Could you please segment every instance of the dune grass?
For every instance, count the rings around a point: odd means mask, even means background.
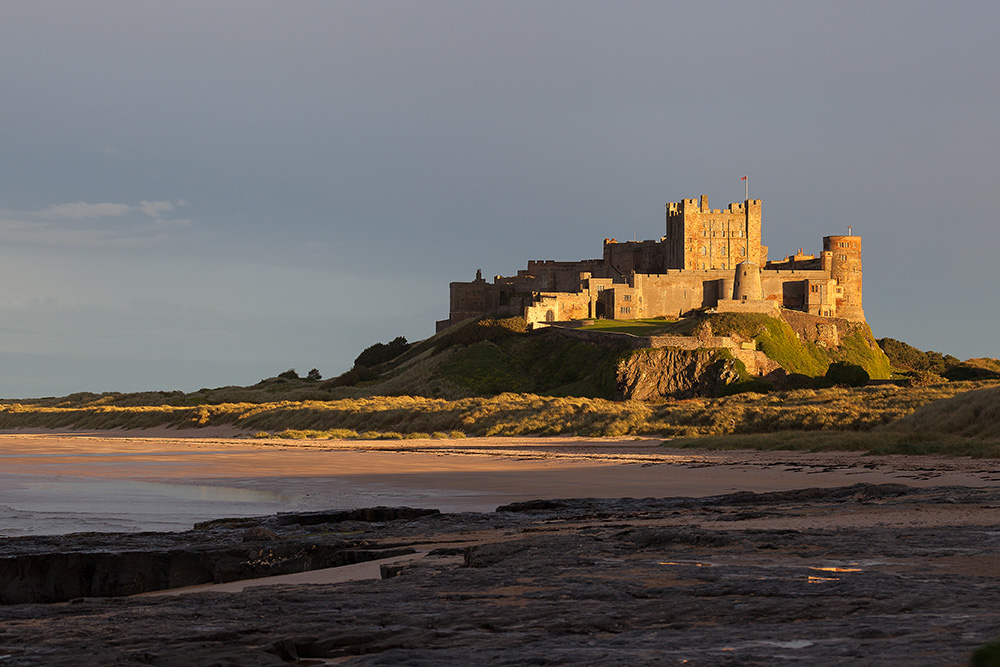
[[[830,451],[862,451],[875,455],[902,454],[912,455],[931,454],[980,458],[1000,458],[1000,386],[991,386],[929,401],[895,420],[867,428],[836,430],[777,429],[773,432],[714,434],[704,437],[677,438],[664,443],[671,447],[689,448]],[[927,396],[925,392],[914,392],[908,395]]]
[[[769,451],[807,451],[811,452],[842,451],[862,452],[871,455],[936,455],[978,458],[1000,458],[1000,441],[984,441],[945,434],[912,434],[877,429],[869,431],[801,431],[793,430],[770,433],[709,436],[701,438],[679,438],[665,441],[664,446],[671,448],[689,448],[719,450],[746,449]]]
[[[98,397],[90,404],[64,405],[14,404],[0,405],[0,428],[123,429],[232,425],[248,432],[294,438],[434,437],[438,434],[478,436],[569,435],[594,436],[647,436],[691,439],[670,441],[672,446],[774,447],[864,449],[908,443],[933,448],[924,435],[939,433],[953,450],[961,440],[989,441],[999,439],[996,415],[988,409],[997,402],[998,383],[953,383],[908,389],[892,385],[857,388],[808,389],[656,403],[510,393],[453,400],[408,396],[380,396],[321,401],[286,401],[189,406],[168,405],[126,406],[110,405],[108,397]],[[987,419],[994,427],[969,430],[979,419]],[[949,398],[953,403],[935,404]],[[941,420],[954,417],[955,424]]]

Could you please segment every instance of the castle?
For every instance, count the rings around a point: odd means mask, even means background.
[[[603,258],[577,261],[529,261],[527,268],[510,277],[496,276],[491,284],[478,271],[475,281],[450,283],[450,317],[437,323],[438,331],[465,319],[490,313],[523,317],[532,326],[546,322],[601,318],[628,319],[663,317],[674,318],[702,309],[714,309],[719,312],[760,312],[778,315],[781,308],[863,323],[861,237],[853,235],[823,237],[823,251],[818,256],[800,251],[781,260],[768,261],[768,247],[761,245],[761,199],[730,204],[727,209],[709,209],[707,195],[666,205],[666,233],[659,240],[618,242],[614,239],[604,239]]]

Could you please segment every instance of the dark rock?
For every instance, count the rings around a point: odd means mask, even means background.
[[[913,524],[906,509],[951,510],[939,503],[945,497],[958,500],[955,516],[969,516],[1000,503],[1000,490],[845,487],[771,494],[738,494],[702,499],[583,499],[535,511],[440,515],[386,523],[349,523],[359,533],[347,542],[337,522],[316,533],[262,521],[279,539],[268,542],[242,542],[247,526],[215,528],[183,535],[193,553],[282,553],[292,555],[302,548],[379,556],[413,544],[477,542],[465,550],[465,568],[451,557],[408,560],[401,577],[330,585],[250,588],[239,594],[206,593],[148,598],[83,598],[71,605],[15,604],[0,608],[0,663],[20,666],[137,664],[174,665],[304,665],[346,660],[358,665],[523,664],[672,665],[820,664],[825,665],[964,664],[975,647],[995,637],[1000,581],[982,566],[1000,560],[1000,543],[992,524]],[[80,536],[0,543],[4,558],[103,555],[129,558],[134,550],[150,568],[156,545],[178,545],[177,539],[147,534],[141,538]],[[767,507],[766,524],[706,521],[705,517],[738,515],[746,506]],[[845,513],[871,513],[865,521],[835,521]],[[799,522],[806,509],[819,523]],[[768,528],[782,519],[791,527]],[[906,521],[880,520],[903,515]]]
[[[383,548],[366,544],[362,539],[343,540],[335,532],[303,539],[301,535],[290,535],[281,527],[280,520],[259,518],[233,523],[230,519],[203,523],[195,530],[181,533],[83,534],[0,540],[0,604],[67,601],[77,598],[123,596],[152,591],[210,583],[218,583],[326,568],[415,553],[411,547]],[[348,513],[357,519],[385,522],[437,514],[438,510],[415,510],[408,508],[373,508],[369,510],[353,510]],[[262,525],[265,521],[274,521],[273,530]]]
[[[405,566],[398,564],[386,565],[388,564],[380,565],[380,575],[382,579],[390,579],[399,576]]]
[[[352,510],[329,512],[318,511],[314,512],[288,513],[278,513],[277,518],[278,525],[311,525],[343,522],[348,521],[381,522],[400,520],[410,520],[441,513],[436,509],[419,509],[404,507],[377,507]]]
[[[243,542],[266,541],[273,541],[279,539],[279,537],[276,533],[261,526],[255,526],[244,531],[242,538]]]

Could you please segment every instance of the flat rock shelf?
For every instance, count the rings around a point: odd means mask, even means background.
[[[43,567],[28,567],[47,558],[100,554],[120,564],[109,571],[134,573],[123,580],[142,582],[139,572],[156,570],[135,554],[173,554],[184,562],[219,563],[219,581],[252,570],[250,577],[329,566],[320,558],[281,561],[281,554],[354,552],[382,562],[381,578],[331,584],[263,585],[226,593],[212,588],[155,596],[96,597],[150,586],[92,591],[57,604],[12,600],[0,608],[0,665],[269,665],[296,664],[423,665],[456,664],[761,665],[782,662],[807,665],[963,664],[975,647],[1000,635],[1000,491],[986,488],[859,484],[854,486],[691,498],[550,500],[514,503],[485,513],[445,513],[389,508],[213,521],[187,533],[94,534],[0,540],[0,572],[10,597],[12,567],[19,563],[21,598],[50,589],[53,576]],[[75,581],[101,579],[96,566],[66,574]]]

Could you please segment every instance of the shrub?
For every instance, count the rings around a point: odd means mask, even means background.
[[[959,364],[960,360],[950,355],[943,355],[939,352],[931,351],[924,352],[904,342],[889,338],[880,338],[877,342],[889,359],[892,365],[899,368],[930,372],[940,375],[950,368]]]
[[[944,377],[951,381],[968,381],[1000,379],[1000,373],[989,364],[977,363],[978,360],[969,360],[953,366],[942,373]]]
[[[914,371],[904,374],[903,378],[906,380],[906,385],[912,387],[922,387],[947,382],[947,379],[931,371]]]
[[[485,318],[472,322],[445,335],[436,340],[435,347],[439,351],[447,347],[458,344],[467,345],[484,341],[499,341],[522,335],[527,332],[527,325],[523,317],[511,317],[513,318],[497,319]]]
[[[972,654],[969,661],[969,667],[1000,667],[1000,640],[993,640],[977,648]]]
[[[294,368],[293,368],[281,373],[277,375],[278,378],[295,380],[296,379],[300,379],[300,377]]]
[[[828,369],[825,377],[837,386],[858,387],[865,386],[868,382],[870,378],[869,374],[863,367],[845,362],[834,362]]]
[[[775,389],[773,384],[765,380],[758,378],[752,378],[745,380],[741,380],[724,386],[719,392],[719,396],[729,396],[748,392],[760,394],[765,394],[769,393]]]
[[[404,336],[400,336],[385,344],[379,342],[367,347],[355,360],[355,366],[363,366],[369,368],[392,360],[404,353],[411,347]]]
[[[307,374],[306,379],[310,381],[318,381],[322,379],[321,373],[316,368],[312,368]]]
[[[355,366],[355,367],[337,377],[327,381],[321,387],[328,388],[354,386],[362,382],[370,381],[378,378],[380,373],[364,366]]]
[[[790,373],[785,378],[782,384],[786,389],[805,389],[814,388],[816,385],[815,378],[802,374],[796,373]]]

